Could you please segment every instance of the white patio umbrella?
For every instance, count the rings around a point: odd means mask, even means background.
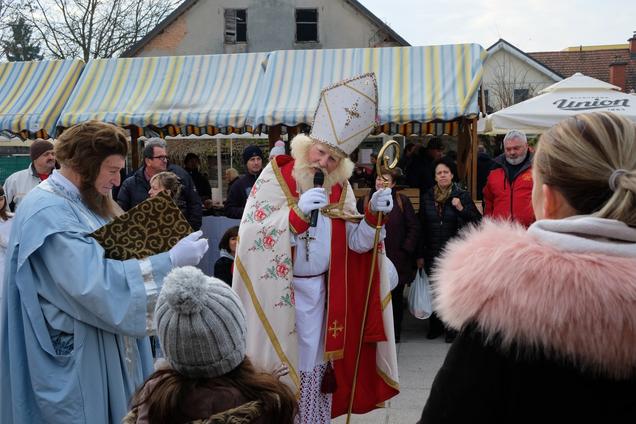
[[[486,117],[483,127],[477,129],[484,133],[499,134],[505,133],[511,129],[517,129],[530,134],[540,134],[561,120],[577,114],[598,111],[610,111],[624,116],[636,123],[636,95],[621,92],[619,87],[607,83],[584,75],[578,72],[572,76],[556,83],[542,90],[538,96],[532,98],[496,112]]]

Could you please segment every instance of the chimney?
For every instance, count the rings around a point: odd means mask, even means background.
[[[626,40],[629,42],[629,46],[630,58],[632,59],[636,59],[636,32],[635,30],[633,35],[630,39]]]
[[[618,86],[623,91],[625,91],[626,85],[626,72],[627,62],[623,60],[618,56],[616,56],[614,61],[609,65],[609,83]],[[631,42],[636,44],[636,41]]]

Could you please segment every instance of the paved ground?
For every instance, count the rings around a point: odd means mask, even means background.
[[[386,408],[376,410],[370,413],[362,415],[353,415],[350,422],[357,424],[386,424],[390,423],[409,424],[415,424],[419,419],[423,407],[428,397],[433,380],[445,357],[450,344],[444,343],[443,337],[433,340],[425,339],[426,327],[425,321],[416,320],[405,310],[402,334],[402,343],[397,345],[398,354],[399,379],[401,391],[399,395],[389,401]],[[347,416],[342,416],[332,421],[333,424],[344,424]]]

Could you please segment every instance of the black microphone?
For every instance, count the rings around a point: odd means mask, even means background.
[[[313,180],[314,186],[314,188],[319,188],[323,186],[324,180],[324,173],[319,169],[318,168],[315,172]],[[310,223],[310,227],[316,227],[317,223],[319,209],[315,209],[311,211]]]

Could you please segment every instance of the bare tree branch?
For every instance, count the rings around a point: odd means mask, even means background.
[[[533,81],[527,68],[518,64],[506,54],[503,54],[498,56],[494,56],[489,64],[492,71],[492,79],[483,87],[489,91],[489,106],[493,106],[496,110],[508,107],[515,104],[515,90],[527,90],[527,97],[533,97],[541,89],[546,85],[543,81]]]
[[[22,1],[21,6],[15,8],[16,13],[34,27],[34,34],[43,45],[46,56],[59,59],[72,58],[80,58],[86,61],[92,58],[107,58],[119,55],[148,33],[174,9],[181,0],[0,0],[0,18],[5,3]]]

